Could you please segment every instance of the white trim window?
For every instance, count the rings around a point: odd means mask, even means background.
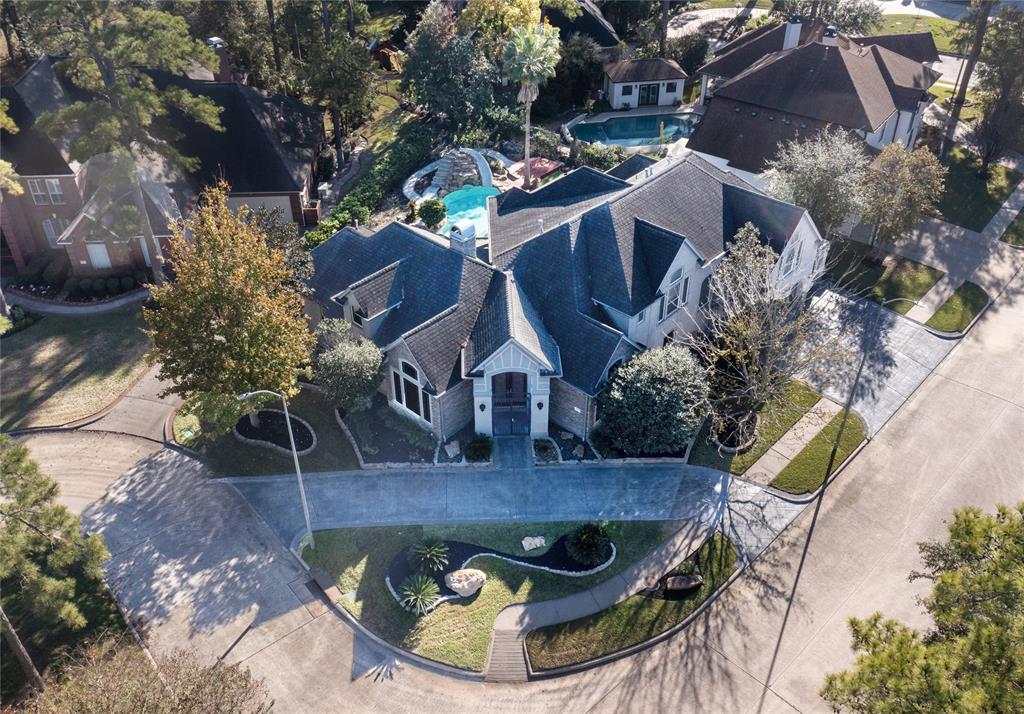
[[[404,360],[400,362],[401,369],[392,369],[392,388],[394,397],[393,401],[418,418],[428,423],[431,423],[431,412],[429,395],[423,390],[419,382],[418,369]]]
[[[646,317],[646,308],[642,310],[638,313],[637,320],[638,323],[642,323],[645,321]]]
[[[48,193],[47,193],[44,180],[38,179],[28,179],[27,181],[33,201],[35,205],[49,205],[50,201]]]
[[[53,179],[46,179],[46,186],[50,202],[54,205],[63,205],[66,203],[63,190],[59,179],[51,178]]]
[[[782,273],[783,277],[788,277],[799,263],[800,256],[802,251],[802,242],[798,242],[795,250],[790,248],[784,260]]]
[[[57,241],[70,224],[69,220],[58,218],[51,218],[42,221],[42,226],[48,242],[51,248],[59,248]]]
[[[665,303],[666,305],[664,317],[669,317],[677,311],[686,303],[688,290],[689,276],[683,279],[682,274],[682,269],[677,269],[672,275],[670,281]]]

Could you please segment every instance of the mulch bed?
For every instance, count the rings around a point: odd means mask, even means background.
[[[575,435],[560,427],[553,424],[549,426],[549,435],[557,445],[561,453],[562,460],[566,462],[572,462],[596,460],[599,459],[597,455],[588,443],[585,442]],[[583,456],[580,457],[573,453],[579,446],[583,446]],[[563,438],[564,434],[568,434],[570,438]]]
[[[515,555],[473,544],[457,541],[445,541],[449,548],[449,564],[443,571],[430,574],[438,585],[442,596],[451,596],[456,594],[445,586],[444,581],[445,574],[461,569],[463,563],[472,556],[482,553],[491,553],[524,564],[572,572],[584,572],[594,569],[597,565],[583,565],[574,560],[569,554],[566,545],[569,535],[562,536],[552,544],[546,552],[538,556]],[[408,555],[411,545],[407,545],[401,549],[391,562],[388,571],[388,577],[396,593],[405,578],[415,573],[409,562]],[[476,565],[475,561],[466,566],[472,568]],[[606,556],[602,563],[608,561]],[[609,558],[611,554],[609,545]]]
[[[467,443],[475,436],[475,432],[474,423],[471,421],[464,427],[442,444],[438,452],[437,463],[442,464],[461,463],[463,459],[463,452]],[[458,441],[460,448],[459,453],[453,458],[449,458],[445,451],[444,445],[452,441]]]
[[[411,442],[408,436],[391,425],[396,424],[409,431],[420,428],[411,422],[404,424],[400,422],[403,417],[393,412],[380,395],[375,395],[371,408],[354,413],[347,413],[339,408],[338,413],[357,442],[364,463],[433,463],[434,448],[427,449]],[[428,439],[432,437],[424,431],[420,438]]]
[[[236,430],[243,438],[267,442],[287,450],[291,449],[284,414],[276,411],[260,411],[259,415],[260,427],[253,427],[248,416],[242,417],[235,425]],[[291,424],[294,437],[296,450],[301,452],[312,447],[314,443],[314,435],[306,425],[292,417]]]

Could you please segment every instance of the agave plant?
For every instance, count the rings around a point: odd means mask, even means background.
[[[424,615],[434,607],[440,598],[440,589],[432,577],[422,574],[416,574],[403,579],[399,589],[402,605],[408,610],[418,615]]]
[[[427,539],[411,547],[409,554],[410,565],[416,570],[427,572],[441,572],[449,563],[449,546],[444,542],[437,539]]]
[[[610,539],[604,528],[600,524],[589,523],[580,526],[568,537],[566,544],[566,548],[571,558],[582,565],[595,566],[605,561],[609,554]]]

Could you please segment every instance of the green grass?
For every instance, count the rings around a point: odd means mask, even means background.
[[[961,332],[966,329],[973,319],[988,304],[989,296],[981,287],[971,282],[964,282],[929,319],[926,324],[938,330],[949,332]]]
[[[944,275],[942,271],[909,259],[891,255],[879,259],[870,246],[854,241],[836,242],[828,261],[828,271],[831,281],[838,287],[879,303],[897,298],[905,298],[891,303],[885,307],[901,314],[906,314],[913,306],[912,301],[919,301]]]
[[[772,405],[761,410],[758,431],[758,438],[749,450],[741,454],[719,454],[717,447],[710,440],[710,423],[706,422],[697,438],[689,459],[689,463],[730,472],[737,475],[743,474],[762,456],[809,410],[816,404],[820,396],[807,385],[798,381],[792,381],[789,387],[784,405]]]
[[[833,446],[835,442],[843,415],[842,410],[815,436],[773,480],[770,485],[782,491],[797,495],[810,493],[818,489],[826,478],[826,471]],[[866,437],[863,421],[854,413],[850,412],[836,456],[828,475],[835,471]]]
[[[146,370],[145,356],[150,343],[142,330],[144,325],[139,307],[133,307],[98,316],[47,316],[29,328],[4,338],[0,369],[3,375],[3,389],[0,398],[0,429],[7,431],[19,428],[60,425],[93,414],[107,405]]]
[[[75,581],[75,603],[86,619],[87,625],[79,630],[72,630],[35,617],[20,596],[17,583],[3,581],[0,602],[36,666],[45,675],[46,669],[63,664],[66,654],[84,642],[95,639],[107,632],[116,633],[124,629],[124,622],[108,590],[102,581],[93,580],[80,572],[72,575]],[[0,700],[10,706],[27,681],[4,638],[0,645]]]
[[[583,577],[568,577],[526,568],[491,558],[474,559],[472,566],[487,573],[487,584],[473,597],[443,603],[421,619],[402,609],[387,590],[384,580],[393,557],[405,546],[428,537],[465,541],[511,553],[523,554],[520,540],[526,536],[543,535],[550,544],[580,524],[574,522],[349,528],[317,532],[317,550],[304,549],[303,558],[312,565],[322,565],[334,576],[343,595],[341,604],[373,632],[393,644],[429,658],[458,667],[480,672],[484,667],[491,640],[494,619],[503,608],[511,604],[552,599],[596,586],[641,558],[670,535],[676,525],[668,522],[615,521],[605,524],[619,554],[610,566],[600,573]]]
[[[230,433],[213,439],[204,433],[195,416],[179,414],[174,419],[175,440],[203,455],[213,470],[223,476],[286,474],[294,472],[292,457],[266,448],[240,443]],[[289,410],[309,423],[317,433],[318,444],[312,452],[299,458],[303,472],[333,471],[359,468],[357,459],[348,439],[335,420],[332,405],[321,395],[305,388],[289,402]],[[269,403],[266,408],[280,408],[280,403]]]
[[[936,84],[928,90],[937,97],[936,102],[938,105],[947,110],[951,109],[949,101],[953,94],[954,87],[952,85]],[[978,95],[968,90],[967,99],[972,101],[973,103],[962,108],[960,116],[960,121],[973,121],[981,116],[981,109],[978,103],[979,99]]]
[[[990,165],[987,179],[979,174],[981,163],[980,156],[957,145],[949,153],[944,162],[949,168],[945,189],[938,206],[942,218],[951,223],[976,231],[982,231],[1012,192],[1022,177],[1020,173],[999,164]]]
[[[734,548],[725,536],[717,532],[698,551],[695,555],[672,573],[692,572],[694,560],[705,581],[700,588],[679,600],[666,600],[636,595],[598,613],[566,623],[544,627],[529,633],[525,641],[530,662],[534,670],[550,669],[580,663],[615,652],[648,639],[668,630],[682,622],[732,575],[736,568],[738,557]]]
[[[1024,247],[1024,211],[1020,211],[1016,217],[1003,234],[1000,239],[1012,245]]]
[[[374,8],[370,13],[368,20],[357,25],[357,34],[367,39],[377,37],[384,41],[388,40],[396,29],[402,25],[405,19],[405,14],[399,10],[392,10],[385,8],[380,9]]]
[[[944,53],[952,53],[956,51],[952,44],[953,34],[958,24],[956,21],[944,18],[932,17],[925,17],[907,14],[883,15],[883,22],[881,26],[869,34],[876,35],[903,34],[922,32],[931,32],[933,36],[938,51]]]

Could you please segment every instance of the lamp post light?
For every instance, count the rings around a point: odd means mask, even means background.
[[[844,405],[843,414],[826,470],[825,481],[830,476],[846,425],[850,409],[866,363],[867,355],[867,348],[862,350],[861,359],[855,376]],[[908,298],[896,297],[880,301],[872,326],[872,333],[876,333],[881,320],[881,316],[887,305],[896,302],[905,301],[915,305],[921,304]]]
[[[289,438],[304,516],[307,534],[311,548],[315,550],[315,542],[310,517],[308,504],[292,429],[286,400],[284,394],[270,390],[257,390],[236,396],[237,401],[244,401],[258,394],[268,394],[276,396],[281,399],[284,410],[287,430]]]

